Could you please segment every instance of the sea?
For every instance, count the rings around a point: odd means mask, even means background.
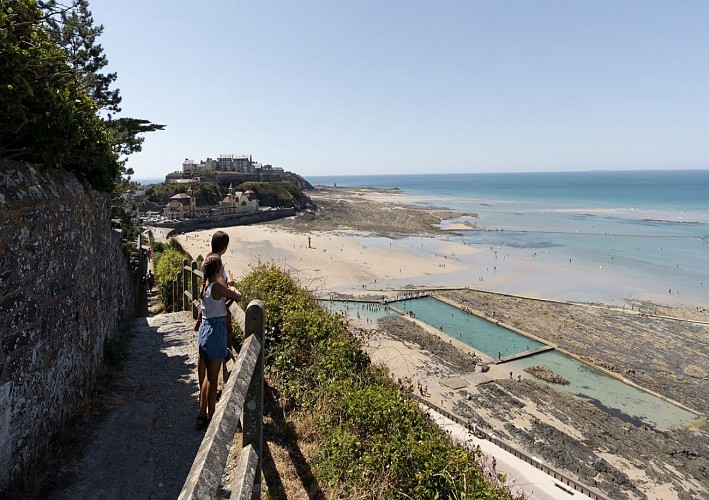
[[[431,277],[426,284],[437,285],[454,284],[553,299],[626,303],[632,300],[709,308],[709,170],[637,171],[603,171],[577,172],[429,174],[425,175],[311,176],[306,179],[313,185],[398,189],[411,204],[449,208],[462,213],[475,213],[476,217],[465,216],[442,224],[443,228],[455,222],[472,221],[479,229],[451,231],[440,237],[442,252],[448,242],[464,243],[472,252],[447,256],[467,263],[473,270],[466,275]],[[385,244],[373,237],[367,244]]]
[[[138,183],[142,185],[143,186],[149,186],[155,184],[159,184],[165,182],[165,176],[161,177],[154,177],[136,178],[132,178],[133,181]]]

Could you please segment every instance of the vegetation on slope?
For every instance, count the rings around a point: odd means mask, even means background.
[[[304,208],[311,203],[310,199],[298,188],[294,184],[289,181],[283,181],[281,182],[247,182],[240,185],[238,189],[243,191],[250,190],[254,191],[258,196],[260,205],[272,207],[287,207]]]
[[[280,394],[289,410],[291,419],[310,419],[315,421],[316,435],[315,456],[309,457],[317,483],[341,494],[379,498],[511,498],[507,490],[486,481],[475,453],[453,443],[447,434],[429,420],[409,395],[392,382],[387,373],[372,365],[353,336],[337,316],[327,313],[312,295],[298,285],[284,272],[272,266],[260,264],[238,284],[245,302],[257,298],[263,301],[266,311],[266,365],[270,383]]]
[[[234,187],[235,191],[244,191],[251,190],[255,192],[261,206],[278,207],[290,207],[303,208],[311,203],[308,197],[298,188],[288,181],[281,182],[247,182]],[[217,205],[228,193],[229,183],[203,182],[191,184],[199,206],[210,206]],[[179,193],[185,193],[189,185],[182,183],[165,183],[151,186],[146,191],[148,201],[165,206],[171,197]]]
[[[99,191],[120,192],[130,188],[127,180],[133,171],[125,166],[128,155],[141,151],[145,133],[160,130],[165,127],[139,118],[113,116],[121,111],[119,106],[122,100],[118,89],[112,87],[117,77],[116,73],[104,73],[108,60],[97,40],[103,31],[103,26],[95,24],[87,0],[73,0],[63,3],[53,0],[3,0],[0,4],[0,157],[37,164],[41,168],[61,168],[72,172]]]
[[[217,205],[227,195],[227,188],[217,183],[211,182],[192,183],[194,194],[197,199],[197,206],[210,206]],[[164,183],[150,186],[146,191],[148,201],[164,206],[168,202],[171,197],[177,194],[186,192],[188,188],[188,184],[178,183]]]
[[[157,242],[152,246],[155,265],[155,273],[158,290],[164,304],[169,304],[172,293],[173,281],[178,273],[183,269],[183,258],[191,262],[191,256],[186,252],[178,241],[174,239],[171,239],[166,243]]]
[[[0,113],[0,157],[34,163],[42,167],[62,168],[73,172],[90,183],[96,190],[111,191],[120,172],[120,166],[112,150],[112,145],[108,130],[98,116],[96,103],[84,90],[83,81],[70,65],[65,52],[56,45],[42,19],[42,13],[33,0],[9,0],[0,3]]]

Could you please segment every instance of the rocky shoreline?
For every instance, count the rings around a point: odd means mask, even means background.
[[[524,369],[525,372],[529,373],[538,378],[546,381],[552,383],[563,385],[568,385],[569,381],[566,379],[555,373],[545,365],[536,365]]]
[[[437,226],[443,221],[464,216],[474,218],[477,214],[465,214],[441,207],[426,207],[408,204],[403,199],[401,204],[396,203],[397,196],[403,196],[402,192],[396,189],[362,188],[334,188],[319,186],[306,193],[317,206],[317,212],[305,212],[296,218],[280,220],[276,225],[295,231],[329,231],[351,229],[379,236],[394,237],[415,234],[435,233],[443,231]],[[388,196],[387,202],[373,200],[372,196]],[[475,227],[469,221],[463,223],[469,228]]]
[[[709,442],[709,434],[705,428],[694,430],[660,431],[637,421],[626,421],[605,412],[588,402],[556,390],[541,382],[528,379],[520,381],[498,378],[459,390],[446,389],[441,396],[455,414],[520,447],[587,484],[598,488],[612,498],[628,499],[637,498],[697,498],[706,493],[709,482],[709,458],[706,452]],[[394,340],[405,346],[426,353],[422,368],[430,384],[472,372],[470,357],[451,343],[402,318],[390,317],[379,322],[377,334]]]

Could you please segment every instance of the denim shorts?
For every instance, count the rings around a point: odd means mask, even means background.
[[[214,318],[203,318],[199,329],[198,338],[199,354],[203,359],[210,360],[220,360],[224,358],[228,355],[226,331],[226,315]]]

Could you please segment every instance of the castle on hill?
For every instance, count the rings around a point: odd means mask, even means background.
[[[279,167],[274,167],[270,164],[264,165],[253,161],[251,155],[222,154],[216,159],[208,158],[197,163],[195,160],[185,159],[182,164],[182,173],[194,176],[208,171],[221,172],[234,172],[246,174],[257,174],[262,172],[283,173],[283,169]]]
[[[255,192],[250,190],[244,191],[235,191],[232,184],[228,187],[228,193],[225,197],[218,205],[214,206],[197,207],[196,199],[191,183],[186,193],[180,193],[171,197],[164,209],[164,216],[169,220],[175,219],[180,220],[187,218],[191,218],[208,217],[218,215],[240,214],[251,212],[258,212],[259,208],[259,201]]]
[[[306,180],[297,174],[269,164],[262,164],[253,160],[251,155],[222,154],[216,159],[209,158],[198,162],[188,158],[183,161],[181,170],[168,173],[165,178],[165,183],[178,183],[187,184],[195,182],[214,182],[226,185],[232,183],[237,185],[247,182],[279,182],[288,181],[300,189],[308,189],[313,187]]]

